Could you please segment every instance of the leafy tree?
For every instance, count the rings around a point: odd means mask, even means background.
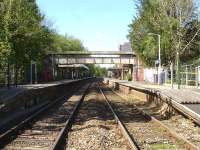
[[[107,75],[107,71],[106,68],[103,68],[98,65],[90,64],[92,65],[88,65],[89,69],[90,76],[103,77],[105,77]]]
[[[192,61],[196,60],[200,58],[200,34],[197,33],[200,28],[200,22],[199,22],[196,20],[195,20],[187,24],[186,25],[186,29],[187,29],[185,34],[184,36],[185,38],[184,45],[187,45],[188,44],[188,48],[187,46],[183,51],[181,56],[182,62],[186,62],[187,60],[191,61],[192,59]],[[196,34],[197,34],[197,37],[196,35],[194,39],[194,35]],[[195,40],[190,40],[193,39]],[[187,43],[191,43],[189,44]]]
[[[58,52],[73,51],[81,51],[85,50],[84,46],[83,46],[81,41],[71,36],[66,35],[64,36],[60,35],[56,33],[55,33],[53,37],[54,40],[53,49]]]
[[[18,0],[12,0],[10,17],[8,29],[10,34],[8,41],[13,44],[12,45],[10,57],[11,63],[14,65],[15,69],[15,80],[17,83],[19,71],[24,70],[22,71],[26,71],[28,70],[24,69],[31,65],[29,65],[31,60],[33,60],[38,61],[43,50],[43,45],[42,41],[46,41],[45,31],[45,27],[41,27],[41,23],[44,18],[40,13],[40,12],[35,1],[33,0],[29,1],[25,0],[16,1]]]
[[[192,57],[198,54],[190,46],[190,54],[193,50],[191,57],[187,57],[187,52],[182,52],[187,42],[194,34],[194,32],[190,32],[190,36],[188,38],[188,32],[191,28],[188,25],[192,23],[196,18],[196,12],[197,14],[196,7],[194,1],[190,0],[138,0],[137,3],[138,15],[134,18],[132,22],[129,26],[130,31],[128,36],[131,42],[133,49],[139,56],[147,66],[154,66],[154,62],[158,57],[158,46],[157,37],[147,33],[155,33],[161,35],[161,54],[162,64],[167,65],[172,61],[174,62],[176,58],[176,53],[179,52],[182,60],[184,59],[186,61]],[[193,26],[193,30],[195,28],[198,26]]]
[[[66,36],[62,36],[58,34],[52,29],[48,27],[45,23],[45,17],[41,14],[39,9],[36,3],[36,0],[2,0],[3,5],[4,7],[4,11],[0,11],[0,69],[4,69],[6,65],[14,68],[15,72],[15,82],[17,83],[19,74],[24,80],[28,76],[30,68],[30,64],[31,60],[36,61],[39,67],[39,71],[42,71],[44,57],[48,51],[75,51],[85,50],[80,40],[72,37]]]
[[[4,5],[1,5],[2,10],[1,8],[0,13],[0,42],[0,68],[5,68],[5,65],[8,59],[8,57],[10,53],[11,49],[11,45],[8,41],[9,32],[8,29],[8,21],[10,18],[10,10],[11,8],[7,6],[11,6],[10,5],[7,1],[4,1],[0,3]],[[7,8],[7,12],[6,10]]]

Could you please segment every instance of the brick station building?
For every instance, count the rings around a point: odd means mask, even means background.
[[[136,56],[135,60],[136,64],[134,65],[122,65],[118,67],[121,68],[122,68],[122,73],[121,71],[122,76],[121,79],[122,79],[126,78],[124,77],[127,73],[131,73],[132,75],[133,82],[134,81],[143,81],[144,79],[144,70],[142,62],[138,59],[140,58]],[[133,51],[131,45],[131,43],[130,42],[126,42],[124,43],[119,46],[119,50],[123,52],[128,52]],[[126,68],[131,68],[130,71],[127,72],[128,69]]]

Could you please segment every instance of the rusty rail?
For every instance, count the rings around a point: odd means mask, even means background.
[[[149,118],[156,123],[163,127],[174,139],[178,140],[183,141],[183,143],[187,149],[192,150],[198,150],[198,148],[192,143],[183,137],[182,137],[176,133],[173,129],[171,129],[164,124],[160,121],[154,117],[150,115],[146,112],[142,110],[135,105],[133,106],[146,117]],[[124,98],[119,94],[112,89],[110,90],[121,98],[125,100],[125,98]]]
[[[26,119],[11,129],[4,133],[5,134],[0,135],[0,149],[2,148],[9,143],[12,139],[16,137],[19,131],[24,129],[25,127],[29,125],[30,121],[31,122],[41,114],[53,106],[65,97],[66,96],[62,96],[60,97],[53,102],[51,103],[49,103],[45,106],[37,111],[37,112],[30,116]]]
[[[57,138],[55,142],[51,148],[53,150],[57,150],[64,149],[65,145],[66,147],[65,142],[65,138],[66,138],[69,131],[78,113],[82,103],[87,92],[91,84],[89,84],[86,89],[87,90],[83,91],[83,95],[81,97],[79,101],[74,108],[73,111],[70,116],[69,119],[68,118],[64,126],[60,132],[58,137]]]
[[[41,114],[45,112],[49,109],[55,106],[55,104],[59,103],[60,101],[65,99],[66,95],[62,95],[64,96],[61,96],[52,102],[50,102],[44,103],[47,105],[44,105],[38,109],[37,110],[34,114],[31,115],[21,122],[15,126],[10,129],[6,132],[0,135],[0,149],[2,149],[7,145],[14,139],[16,138],[20,131],[24,130],[25,128],[29,126],[32,121],[33,123],[35,119],[36,120]],[[74,89],[75,91],[81,87],[79,86]]]
[[[137,143],[130,135],[130,134],[127,129],[123,123],[119,118],[116,112],[115,112],[108,99],[105,95],[100,87],[99,88],[99,89],[101,93],[106,101],[106,102],[108,105],[114,116],[116,121],[117,121],[119,127],[123,135],[127,140],[128,141],[131,148],[131,149],[136,150],[140,150],[140,149]]]

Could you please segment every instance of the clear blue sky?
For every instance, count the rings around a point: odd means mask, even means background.
[[[45,14],[48,20],[50,20],[54,25],[58,32],[64,35],[66,33],[73,36],[79,38],[83,42],[84,46],[91,50],[117,50],[120,43],[127,41],[126,36],[128,33],[128,24],[130,24],[132,19],[135,14],[135,6],[133,0],[36,0],[40,8],[41,12]]]

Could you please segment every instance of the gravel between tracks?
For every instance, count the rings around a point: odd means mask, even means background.
[[[155,104],[155,103],[142,100],[133,98],[134,96],[135,95],[128,94],[128,95],[121,92],[117,91],[118,94],[125,98],[126,101],[133,103],[138,107],[143,110],[150,115],[153,116],[159,120],[167,126],[172,129],[182,137],[183,137],[195,145],[200,149],[200,127],[195,125],[192,121],[179,114],[176,113],[172,116],[170,118],[164,119],[159,110],[161,109],[160,107]]]
[[[181,146],[184,145],[179,141],[174,141],[172,137],[168,134],[166,130],[156,123],[154,121],[147,119],[140,114],[134,107],[134,103],[130,101],[125,101],[120,97],[112,92],[110,89],[106,88],[105,87],[104,92],[105,94],[110,101],[114,107],[115,110],[118,114],[121,119],[125,124],[130,133],[135,139],[139,145],[140,148],[145,150],[152,149],[168,149],[183,149],[185,148]]]
[[[93,150],[102,149],[110,149],[108,150],[117,149],[123,150],[129,149],[128,144],[123,136],[121,135],[113,116],[112,112],[109,109],[105,101],[102,96],[98,93],[96,89],[94,89],[87,95],[86,95],[85,99],[82,105],[79,113],[75,121],[75,123],[72,127],[72,129],[68,136],[67,142],[68,147],[66,148],[69,150],[75,150],[88,149]]]

